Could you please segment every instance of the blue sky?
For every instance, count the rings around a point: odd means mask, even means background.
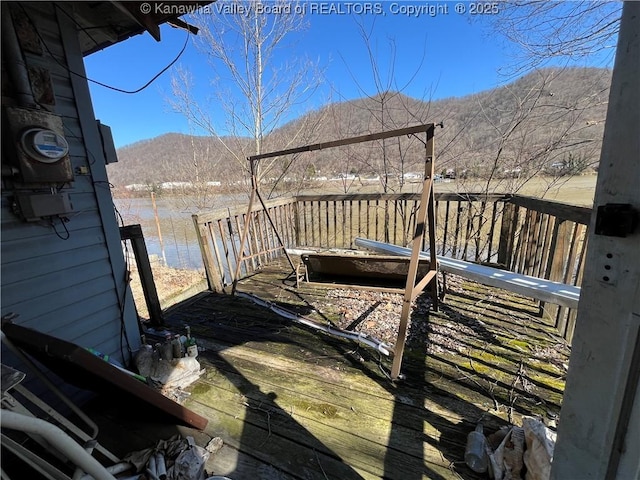
[[[384,1],[379,4],[369,3],[379,12],[359,17],[372,31],[372,46],[376,50],[382,72],[388,71],[390,40],[394,42],[396,51],[395,76],[398,84],[404,84],[417,72],[414,80],[403,93],[416,97],[436,99],[466,95],[495,87],[510,80],[499,73],[514,53],[513,47],[490,30],[488,19],[455,12],[456,4],[462,3],[467,11],[471,5],[467,2],[398,2]],[[293,45],[281,52],[276,62],[286,61],[288,56],[306,56],[325,69],[325,82],[305,106],[308,110],[318,108],[329,100],[350,99],[362,96],[354,77],[366,93],[375,94],[368,56],[353,16],[347,12],[347,3],[311,2],[316,10],[323,8],[331,11],[307,13],[308,28],[289,39]],[[119,147],[170,132],[199,134],[182,115],[170,110],[172,67],[142,92],[133,95],[116,92],[94,84],[90,85],[96,117],[112,128],[115,144]],[[85,64],[89,78],[126,90],[135,90],[144,84],[174,59],[184,44],[188,33],[164,25],[161,29],[162,41],[158,43],[148,34],[140,35],[85,58]],[[190,71],[194,79],[197,98],[205,99],[212,88],[210,67],[189,38],[187,48],[176,64]],[[210,104],[211,112],[221,112],[213,119],[223,123],[221,107]],[[409,7],[430,5],[433,10],[414,11]]]

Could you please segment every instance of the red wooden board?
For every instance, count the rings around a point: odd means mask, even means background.
[[[8,323],[2,326],[3,331],[12,343],[28,354],[32,356],[53,372],[69,383],[83,389],[110,395],[114,402],[121,402],[125,406],[133,399],[143,402],[152,408],[147,412],[168,416],[179,423],[201,430],[206,427],[208,420],[168,398],[139,380],[132,377],[78,345],[42,333],[32,329]]]

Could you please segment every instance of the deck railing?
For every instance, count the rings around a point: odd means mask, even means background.
[[[517,195],[466,193],[435,193],[437,254],[496,266],[520,273],[574,285],[581,284],[586,242],[586,231],[591,209]],[[357,194],[353,195],[306,195],[266,202],[266,209],[287,248],[352,248],[355,237],[360,237],[402,245],[410,244],[414,230],[420,194]],[[247,213],[246,208],[232,212],[194,216],[210,288],[218,291],[233,281],[232,277],[239,254],[240,237]],[[256,205],[245,247],[241,275],[247,276],[283,253],[263,206]],[[575,323],[575,310],[541,303],[541,312],[557,327],[560,334],[570,341]]]

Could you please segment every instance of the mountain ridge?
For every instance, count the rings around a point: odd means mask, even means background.
[[[438,130],[436,146],[437,170],[452,169],[482,176],[513,169],[539,171],[555,163],[578,163],[585,168],[597,167],[605,119],[611,73],[609,69],[587,67],[559,69],[550,68],[531,72],[506,85],[460,97],[450,97],[429,102],[407,96],[400,92],[386,92],[373,96],[331,103],[291,121],[271,133],[264,141],[263,152],[334,140],[422,123],[444,122],[444,129]],[[246,156],[255,153],[248,137],[224,137],[228,149],[216,137],[196,136],[175,132],[168,132],[153,138],[142,140],[118,149],[119,162],[108,166],[110,180],[118,187],[133,183],[153,184],[182,181],[216,181],[239,182],[246,177]],[[379,144],[315,152],[287,165],[286,160],[271,163],[266,177],[273,181],[288,176],[297,179],[348,173],[393,176],[420,169],[423,158],[419,142],[408,139],[387,140],[384,151]]]

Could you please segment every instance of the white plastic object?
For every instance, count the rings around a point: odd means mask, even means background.
[[[0,416],[3,427],[31,434],[36,434],[40,435],[72,462],[97,480],[115,480],[115,477],[110,473],[93,457],[88,453],[76,442],[59,428],[52,424],[43,420],[7,410],[2,409]]]

